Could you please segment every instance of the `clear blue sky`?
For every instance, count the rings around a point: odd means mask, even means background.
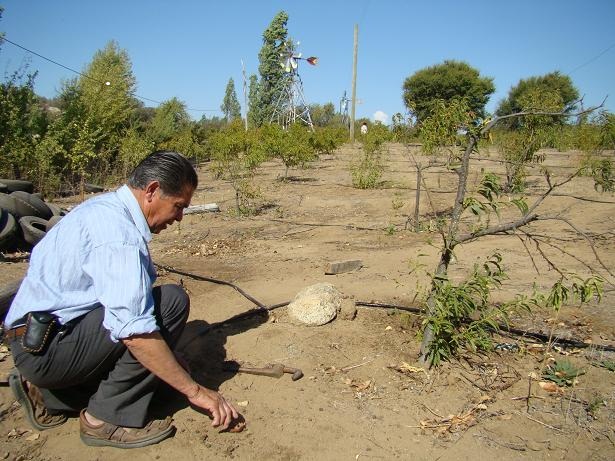
[[[258,73],[258,53],[262,45],[262,33],[278,11],[285,10],[289,15],[288,29],[304,56],[319,56],[318,66],[299,65],[307,103],[334,103],[337,107],[345,89],[350,96],[351,85],[354,24],[359,26],[357,98],[363,102],[357,106],[357,116],[373,119],[379,112],[387,123],[396,112],[406,113],[402,98],[402,85],[405,79],[421,69],[451,59],[464,61],[495,81],[496,90],[487,107],[491,112],[520,79],[541,75],[557,70],[569,75],[585,99],[586,106],[599,104],[608,95],[606,108],[615,113],[615,0],[526,0],[504,1],[461,0],[405,1],[401,0],[311,1],[225,0],[207,1],[117,0],[95,1],[83,0],[0,0],[5,9],[0,28],[10,40],[81,72],[97,50],[113,39],[130,55],[138,87],[137,94],[160,102],[176,96],[190,108],[212,110],[207,112],[191,111],[192,117],[221,115],[219,109],[228,79],[234,78],[238,98],[243,103],[241,61],[245,62],[247,74]],[[0,71],[10,72],[29,59],[31,69],[39,71],[35,88],[38,94],[48,97],[56,96],[62,80],[74,77],[70,72],[5,42],[0,50]]]

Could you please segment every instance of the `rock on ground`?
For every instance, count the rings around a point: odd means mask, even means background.
[[[298,293],[288,307],[288,311],[289,317],[298,323],[310,326],[316,326],[323,325],[334,319],[342,304],[342,294],[331,283],[319,283],[305,288]]]

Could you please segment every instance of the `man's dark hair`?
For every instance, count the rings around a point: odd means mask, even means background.
[[[149,155],[138,164],[129,177],[127,182],[130,187],[143,190],[151,181],[158,181],[164,194],[172,196],[180,196],[188,185],[195,190],[198,184],[197,174],[190,162],[182,155],[176,152],[168,151],[156,151]]]

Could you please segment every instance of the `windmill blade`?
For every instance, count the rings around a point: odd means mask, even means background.
[[[290,72],[291,68],[290,58],[287,58],[284,62],[280,62],[281,67],[286,71],[284,72]]]

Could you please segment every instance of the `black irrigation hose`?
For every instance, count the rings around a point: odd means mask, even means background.
[[[532,332],[511,327],[504,325],[498,325],[498,329],[503,332],[506,332],[518,336],[527,337],[546,343],[551,341],[555,344],[563,347],[586,348],[592,348],[603,351],[615,352],[615,346],[588,343],[573,339],[559,338],[536,332]]]
[[[228,323],[246,318],[253,315],[262,314],[281,307],[287,306],[291,301],[284,302],[269,306],[264,305],[248,294],[240,288],[232,283],[183,271],[177,270],[169,266],[156,265],[158,267],[169,272],[188,277],[197,280],[204,281],[231,286],[241,294],[259,307],[236,315],[223,321],[210,324],[199,336],[204,334],[214,328],[221,327]],[[542,333],[528,331],[519,329],[505,325],[499,324],[498,329],[503,332],[509,333],[516,336],[527,337],[546,343],[551,340],[556,344],[562,347],[591,348],[602,351],[615,352],[615,346],[604,345],[589,343],[572,339],[558,338],[554,338]],[[383,303],[356,301],[355,306],[394,309],[419,314],[426,314],[425,309],[414,307],[396,305]]]
[[[265,305],[251,296],[233,283],[221,280],[195,274],[178,270],[171,267],[162,265],[156,264],[157,267],[165,271],[192,278],[192,279],[230,286],[262,309],[268,309]]]

